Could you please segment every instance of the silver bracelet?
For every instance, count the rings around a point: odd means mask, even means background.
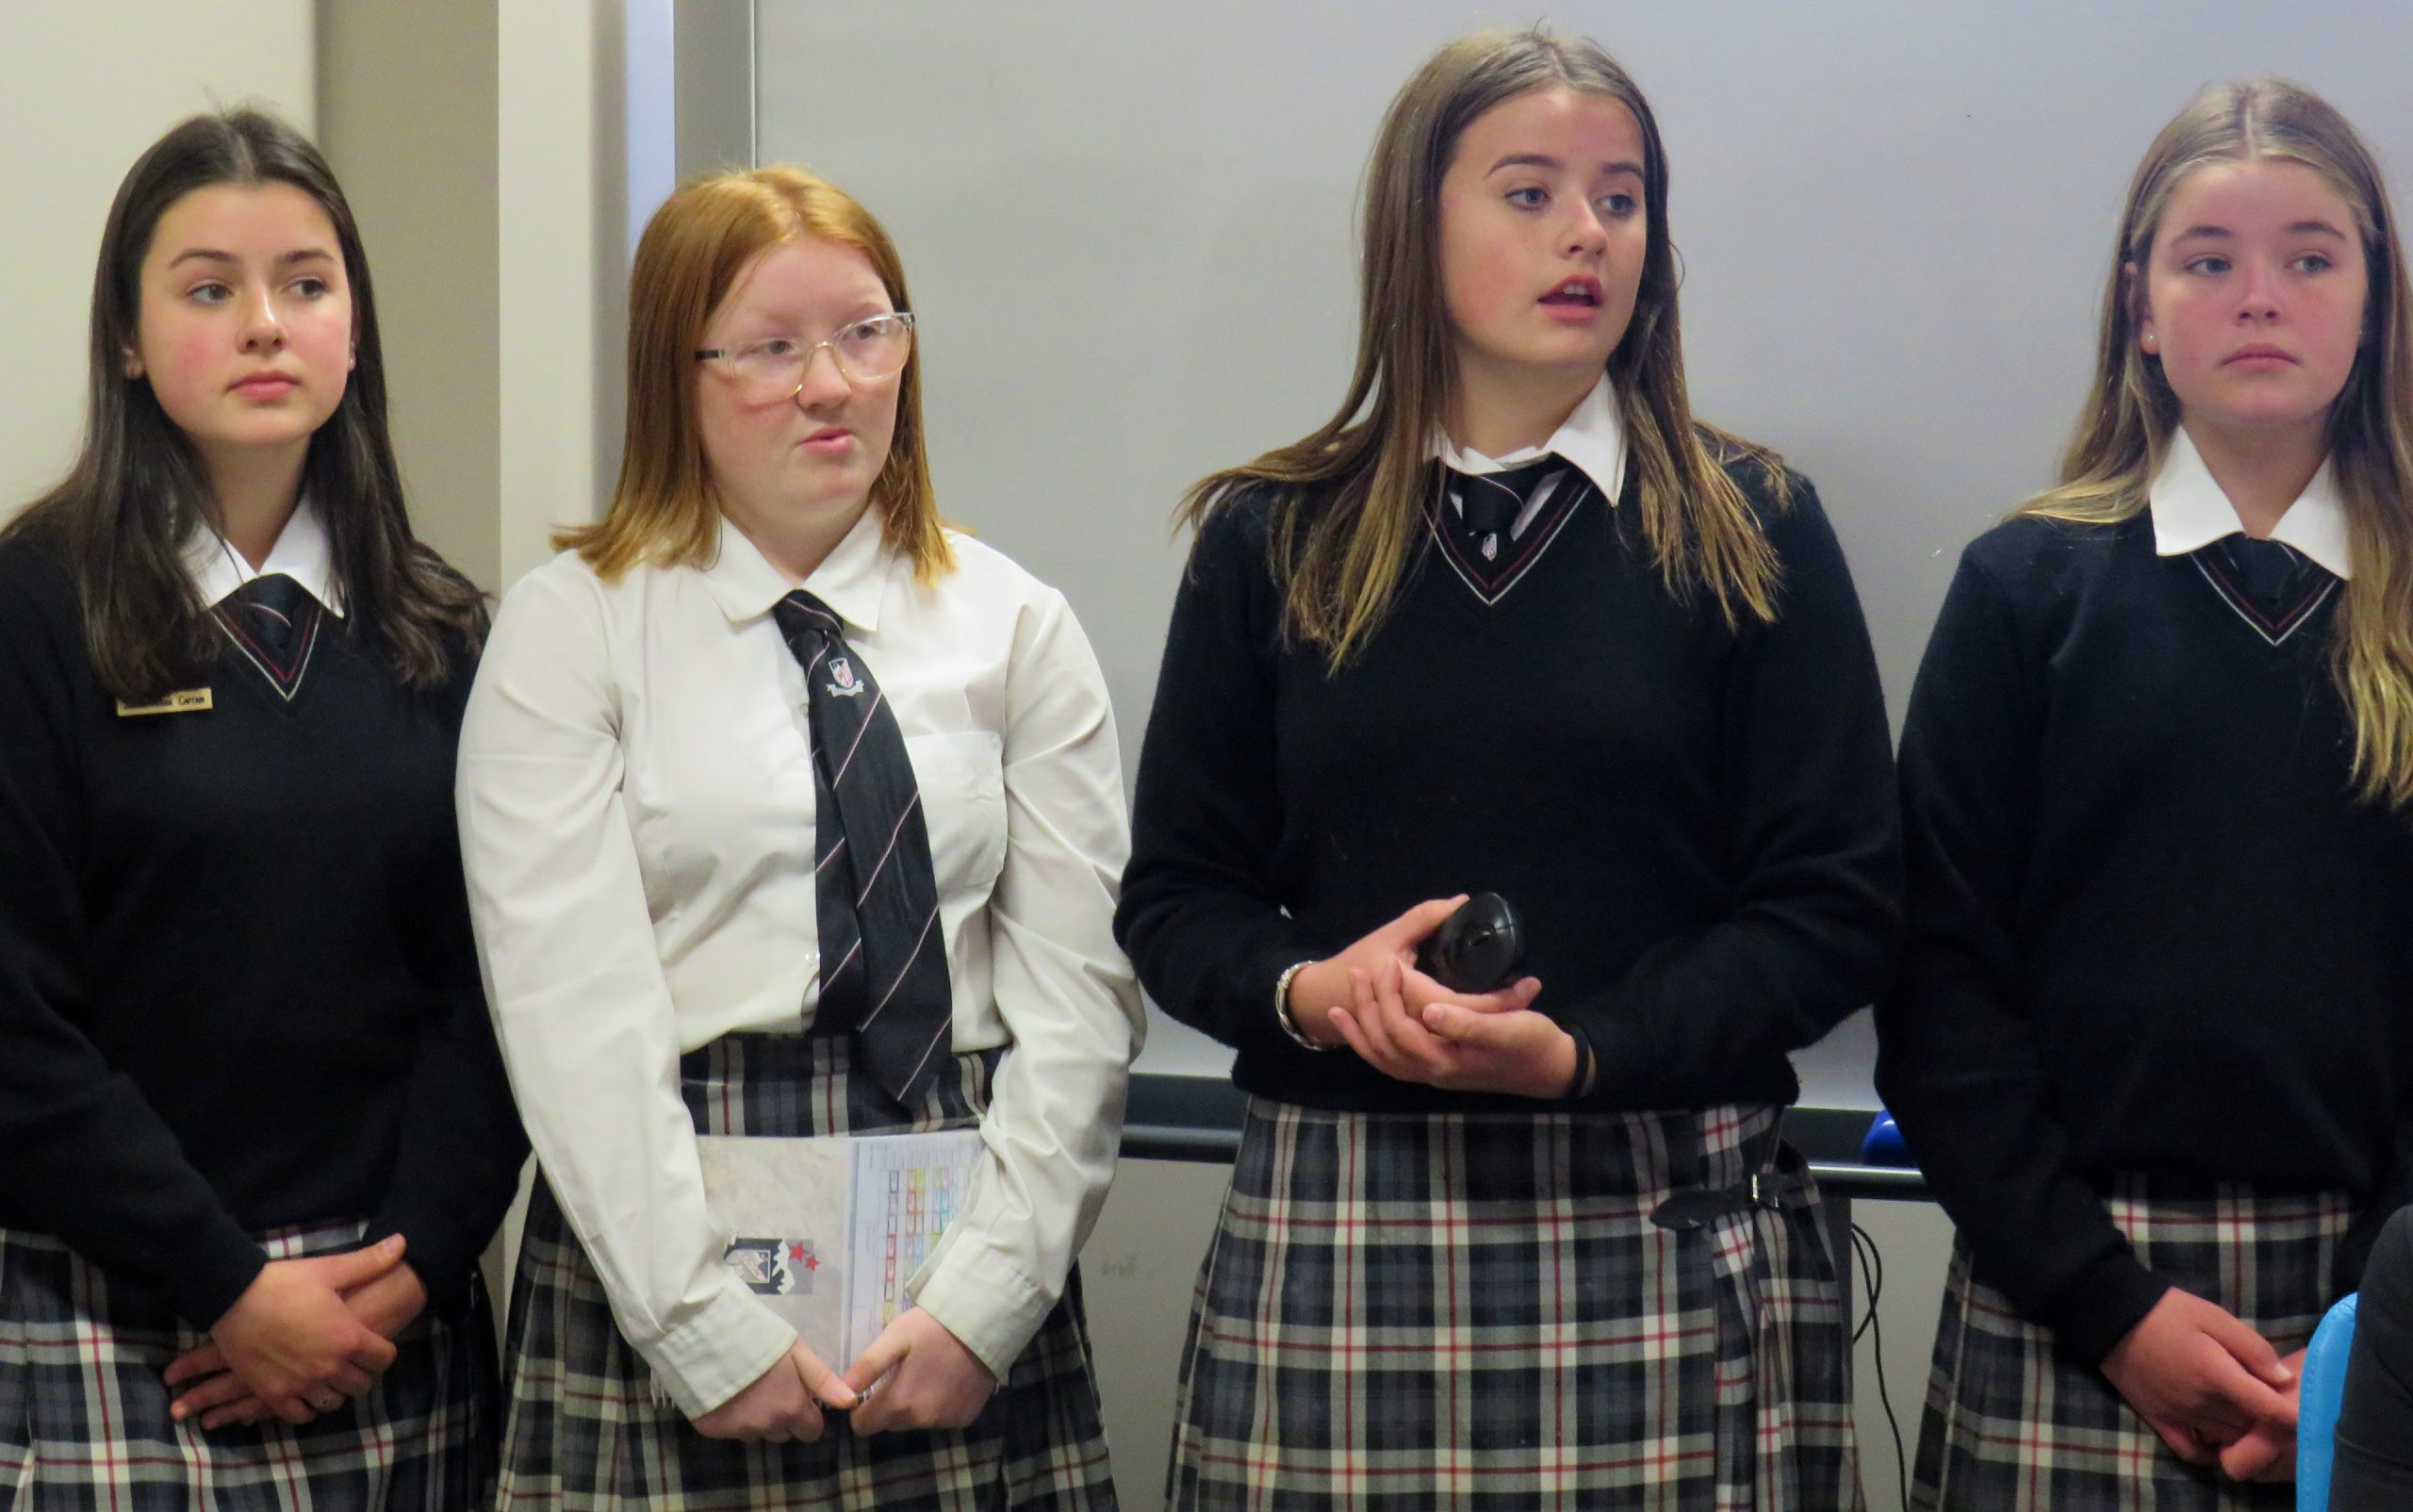
[[[1277,1021],[1286,1034],[1295,1043],[1311,1051],[1327,1052],[1337,1047],[1313,1041],[1300,1027],[1289,1003],[1289,992],[1293,980],[1301,971],[1313,964],[1313,961],[1304,961],[1291,965],[1282,972],[1277,980],[1274,992],[1274,1010]]]

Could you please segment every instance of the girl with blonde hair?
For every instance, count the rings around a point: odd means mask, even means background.
[[[2405,273],[2379,167],[2338,111],[2299,87],[2261,80],[2206,90],[2161,130],[2131,182],[2105,301],[2093,391],[2055,486],[1965,551],[1925,657],[1901,742],[1912,934],[1899,985],[1881,1008],[1879,1084],[1958,1230],[1917,1466],[1915,1506],[2287,1507],[2290,1489],[2250,1484],[2292,1474],[2294,1363],[2327,1303],[2354,1287],[2378,1222],[2403,1200],[2407,1175],[2406,898],[2413,896],[2413,442]]]
[[[923,445],[916,322],[895,246],[862,205],[810,173],[774,167],[687,183],[654,213],[632,275],[626,449],[611,510],[506,596],[464,731],[460,808],[473,912],[501,1040],[540,1163],[513,1304],[502,1507],[1112,1507],[1113,1496],[1072,1262],[1110,1177],[1141,1020],[1136,988],[1109,936],[1116,876],[1127,847],[1114,727],[1096,661],[1062,597],[938,518]],[[768,1304],[708,1210],[697,1137],[862,1134],[977,1127],[985,1145],[967,1199],[910,1286],[912,1301],[856,1359],[819,1358]]]
[[[1840,1277],[1801,1161],[1777,1129],[1798,1088],[1786,1059],[1870,996],[1888,963],[1897,912],[1890,752],[1873,658],[1844,559],[1807,480],[1691,416],[1683,375],[1666,156],[1640,90],[1597,45],[1536,33],[1484,33],[1444,46],[1397,95],[1379,133],[1367,182],[1357,371],[1332,419],[1303,440],[1199,484],[1181,512],[1196,529],[1146,735],[1118,935],[1165,1011],[1232,1045],[1249,1107],[1231,1188],[1200,1280],[1182,1372],[1170,1484],[1175,1506],[1508,1504],[1857,1506]],[[1418,946],[1476,890],[1500,892],[1524,915],[1532,974],[1486,991],[1453,992],[1418,967]]]

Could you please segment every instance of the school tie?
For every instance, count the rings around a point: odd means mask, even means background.
[[[2283,542],[2233,534],[2213,544],[2238,590],[2273,623],[2290,623],[2302,606],[2324,588],[2330,577],[2326,570]]]
[[[816,789],[816,910],[821,955],[819,1013],[831,1027],[852,1027],[860,1055],[877,1081],[900,1102],[910,1101],[931,1075],[939,1052],[951,1039],[952,1001],[931,858],[919,795],[900,729],[872,674],[845,640],[838,616],[811,593],[796,588],[774,606],[775,619],[806,676]]]
[[[320,606],[296,580],[282,572],[253,577],[220,602],[215,612],[240,647],[287,698],[297,688],[305,662],[310,637],[317,625]]]
[[[1509,543],[1509,533],[1542,481],[1566,468],[1567,464],[1553,455],[1504,471],[1478,474],[1452,472],[1451,484],[1459,502],[1459,542],[1473,558],[1487,563],[1496,560]]]

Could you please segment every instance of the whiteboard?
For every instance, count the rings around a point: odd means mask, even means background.
[[[1135,762],[1182,551],[1167,513],[1196,477],[1305,434],[1338,402],[1354,350],[1355,198],[1374,128],[1391,94],[1438,42],[1475,26],[1529,25],[1535,13],[1423,0],[1108,4],[1085,0],[967,7],[957,0],[759,0],[752,64],[757,158],[809,164],[868,202],[900,243],[920,320],[932,456],[943,509],[1066,592],[1098,649],[1118,711],[1127,769]],[[1816,482],[1854,567],[1896,718],[1960,546],[2049,476],[2085,386],[2097,306],[2127,177],[2155,131],[2203,82],[2274,72],[2316,88],[2353,119],[2388,168],[2413,174],[2413,7],[2387,0],[2288,8],[2223,0],[1663,0],[1555,8],[1557,30],[1595,36],[1641,81],[1667,141],[1689,374],[1698,411],[1778,450]],[[1869,1105],[1865,1018],[1802,1058],[1807,1101]],[[1143,1069],[1220,1072],[1222,1050],[1158,1019]]]

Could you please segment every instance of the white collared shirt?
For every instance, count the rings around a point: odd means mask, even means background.
[[[468,708],[457,782],[464,858],[489,1000],[525,1125],[571,1227],[598,1266],[620,1327],[690,1416],[724,1401],[773,1364],[796,1337],[721,1262],[676,1072],[678,1056],[732,1031],[802,1032],[816,1003],[815,801],[804,678],[770,612],[792,584],[727,522],[711,568],[641,567],[608,583],[570,553],[534,570],[505,596]],[[991,1153],[975,1193],[920,1274],[917,1300],[1002,1378],[1056,1301],[1108,1188],[1119,1142],[1126,1077],[1143,1026],[1135,978],[1111,938],[1111,915],[1129,841],[1113,718],[1096,659],[1063,598],[977,540],[951,535],[958,569],[926,586],[868,514],[803,584],[839,615],[898,718],[924,802],[954,997],[956,1051],[1010,1044],[981,1131]]]
[[[1626,445],[1612,386],[1605,373],[1542,446],[1523,448],[1497,459],[1456,444],[1445,434],[1436,431],[1428,453],[1454,470],[1473,475],[1509,470],[1555,453],[1584,473],[1608,503],[1614,507],[1622,488]],[[1537,487],[1508,531],[1514,539],[1547,504],[1553,490]]]
[[[331,550],[324,524],[313,501],[305,496],[299,501],[265,561],[255,569],[207,522],[198,523],[181,546],[181,560],[205,608],[212,608],[253,579],[281,573],[290,577],[329,612],[340,617],[344,613],[340,590],[334,578]]]
[[[2158,556],[2188,554],[2245,529],[2232,502],[2213,476],[2183,426],[2174,429],[2167,453],[2149,488],[2149,501]],[[2283,542],[2340,579],[2352,578],[2352,562],[2346,517],[2331,461],[2325,459],[2302,492],[2284,513],[2268,538]]]

